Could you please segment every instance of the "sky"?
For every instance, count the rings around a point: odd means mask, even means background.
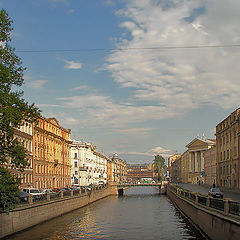
[[[42,111],[43,116],[56,118],[62,127],[71,129],[71,139],[90,142],[101,152],[109,156],[116,153],[129,163],[151,163],[158,153],[166,158],[172,154],[186,152],[186,145],[197,137],[215,138],[215,126],[239,107],[240,95],[239,63],[240,55],[240,0],[234,0],[208,0],[11,0],[0,0],[0,8],[6,9],[13,22],[12,40],[11,45],[16,48],[16,53],[21,59],[26,70],[24,74],[25,82],[23,87],[25,99],[30,103],[35,103]]]

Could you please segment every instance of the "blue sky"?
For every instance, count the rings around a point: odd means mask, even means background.
[[[214,138],[215,126],[239,106],[240,95],[239,72],[240,47],[204,48],[183,48],[187,46],[208,46],[235,45],[240,43],[240,2],[236,0],[229,0],[228,5],[222,0],[115,0],[0,0],[0,7],[5,8],[14,22],[11,44],[27,69],[25,73],[24,97],[31,103],[38,105],[45,117],[56,117],[63,127],[72,129],[72,139],[88,141],[97,146],[98,150],[108,155],[116,152],[129,163],[140,162],[152,162],[155,154],[160,154],[166,157],[177,151],[181,153],[186,150],[185,146],[196,137],[204,135],[209,138]],[[184,47],[172,49],[162,49],[162,47]]]

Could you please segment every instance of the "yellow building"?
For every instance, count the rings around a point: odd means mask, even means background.
[[[189,143],[189,144],[185,146],[188,148],[188,168],[188,182],[196,184],[199,183],[204,183],[204,159],[203,155],[204,151],[208,150],[209,149],[216,144],[216,141],[212,139],[199,138],[195,138],[194,140]]]
[[[240,107],[233,112],[225,119],[216,126],[216,158],[217,170],[216,174],[217,178],[217,185],[223,187],[236,189],[240,189]]]
[[[70,136],[71,130],[62,128],[58,122],[55,118],[47,118],[41,117],[39,120],[37,125],[34,129],[33,143],[34,143],[33,153],[34,157],[34,186],[37,188],[60,188],[72,185],[71,184],[71,178],[70,149],[71,145]]]

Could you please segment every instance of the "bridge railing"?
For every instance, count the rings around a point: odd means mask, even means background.
[[[168,189],[174,192],[181,197],[187,199],[196,204],[216,210],[220,211],[226,214],[231,214],[236,216],[240,216],[240,202],[233,201],[229,199],[219,199],[211,197],[194,192],[184,189],[172,184],[168,184]]]

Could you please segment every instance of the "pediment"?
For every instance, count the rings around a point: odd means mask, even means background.
[[[60,125],[56,118],[49,118],[48,121],[53,124],[59,127],[60,127]]]
[[[206,140],[204,139],[196,138],[187,145],[185,146],[189,149],[202,148],[208,148],[208,146],[210,146],[214,145],[214,142],[206,139]]]

